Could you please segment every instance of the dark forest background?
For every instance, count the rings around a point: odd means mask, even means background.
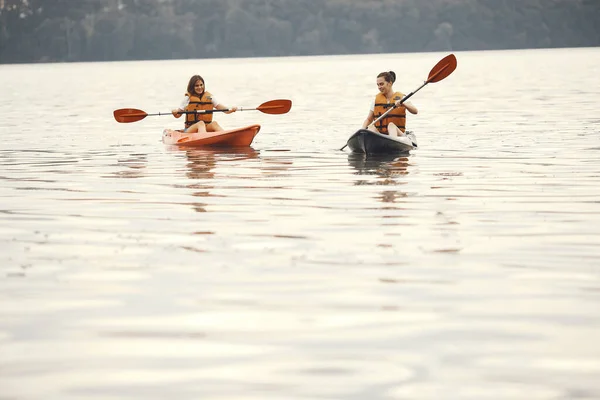
[[[587,47],[600,46],[600,0],[0,0],[0,63],[95,61],[308,55],[513,49],[524,48]]]

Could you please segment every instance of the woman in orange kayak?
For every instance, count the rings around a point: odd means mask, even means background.
[[[376,96],[367,117],[363,123],[362,129],[369,129],[384,134],[392,136],[403,136],[406,129],[406,110],[413,114],[417,114],[418,110],[411,102],[405,102],[401,104],[401,100],[404,96],[402,93],[393,91],[393,84],[396,79],[396,74],[392,71],[384,72],[377,75],[377,85],[379,92]],[[386,116],[378,121],[374,127],[370,124],[395,105],[397,107],[386,115]]]
[[[222,131],[223,129],[213,118],[213,112],[208,112],[214,109],[223,110],[228,114],[237,111],[237,107],[228,108],[224,105],[219,103],[211,93],[206,91],[204,79],[200,75],[195,75],[190,78],[185,96],[179,108],[172,110],[172,114],[178,119],[185,111],[190,113],[186,113],[185,132],[193,133],[196,132],[211,132]],[[188,112],[190,111],[200,111],[200,113]]]

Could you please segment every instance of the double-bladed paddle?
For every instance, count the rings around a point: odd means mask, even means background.
[[[400,104],[404,103],[412,96],[429,83],[433,83],[438,82],[444,79],[452,73],[456,69],[457,63],[456,57],[452,53],[442,59],[434,66],[430,72],[427,80],[418,88],[412,92],[401,99]],[[370,124],[373,125],[377,123],[398,106],[394,105]],[[346,143],[340,150],[343,150],[347,145]]]
[[[117,109],[113,112],[115,120],[120,123],[129,123],[141,120],[149,116],[172,115],[171,112],[148,114],[142,110],[131,108]],[[283,99],[274,100],[268,101],[255,108],[243,108],[239,107],[237,111],[257,110],[267,114],[286,114],[291,108],[292,104],[291,100]],[[218,112],[225,112],[230,110],[228,109],[216,109],[212,110],[181,111],[181,114],[206,114]]]

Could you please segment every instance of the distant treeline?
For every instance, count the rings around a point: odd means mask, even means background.
[[[600,0],[0,0],[0,63],[11,63],[239,57],[440,51],[600,46]]]

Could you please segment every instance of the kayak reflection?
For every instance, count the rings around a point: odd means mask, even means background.
[[[388,154],[376,155],[367,155],[363,153],[351,153],[348,157],[349,164],[357,170],[356,174],[362,176],[353,184],[360,185],[387,186],[389,189],[377,193],[376,199],[384,203],[394,203],[398,200],[407,197],[407,193],[393,187],[407,183],[397,178],[408,174],[409,161],[409,154],[401,155],[397,154],[393,155]]]
[[[208,212],[207,206],[217,203],[213,198],[222,196],[214,193],[214,189],[220,184],[216,181],[227,181],[233,178],[222,172],[217,175],[218,167],[228,164],[235,164],[241,161],[259,158],[259,152],[250,147],[232,147],[230,148],[200,149],[196,148],[179,148],[171,149],[175,152],[184,153],[187,160],[185,174],[190,181],[185,187],[191,190],[190,195],[194,197],[193,201],[187,204],[191,206],[196,212]]]
[[[259,157],[259,152],[251,147],[232,147],[230,148],[208,149],[178,149],[178,151],[185,152],[188,161],[187,166],[188,169],[186,173],[187,177],[191,179],[210,179],[214,178],[214,169],[218,163],[225,163],[251,159],[255,159]]]
[[[378,175],[381,177],[386,178],[398,175],[404,175],[408,174],[408,162],[410,154],[406,153],[400,154],[390,154],[368,155],[361,153],[350,153],[348,156],[348,161],[351,166],[356,169],[358,175]]]

